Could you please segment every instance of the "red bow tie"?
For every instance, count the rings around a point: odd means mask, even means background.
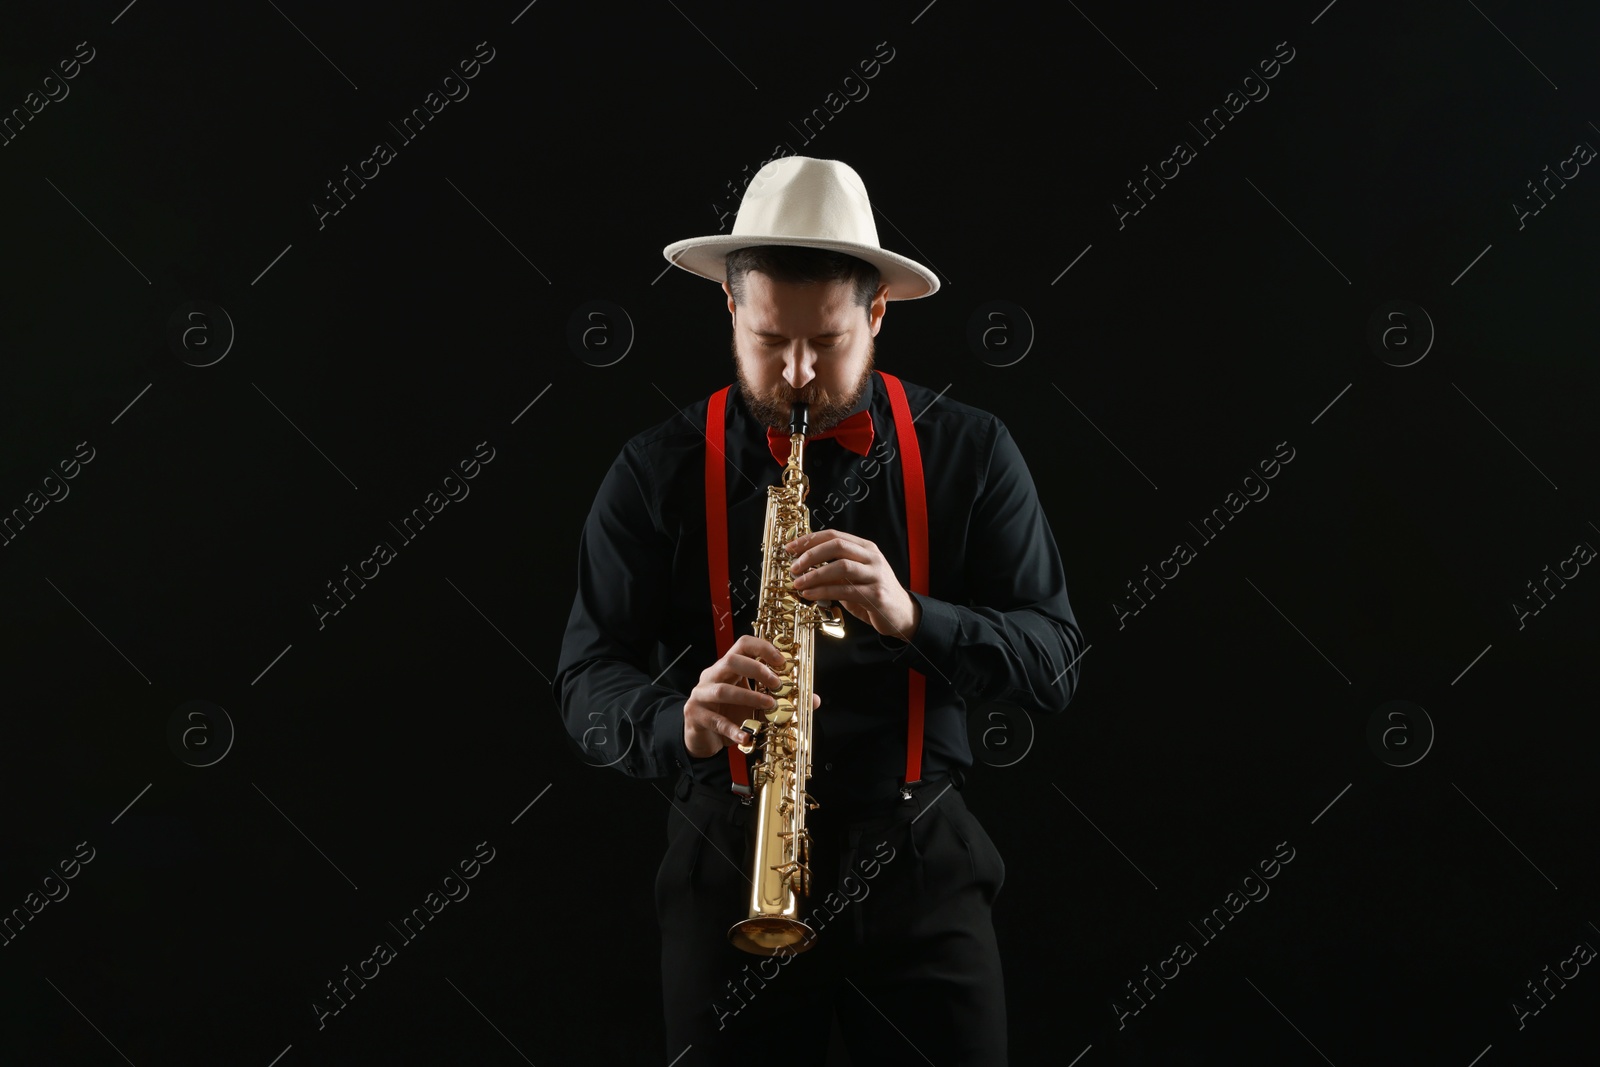
[[[873,440],[874,432],[870,411],[864,409],[848,417],[826,431],[807,435],[807,443],[830,438],[836,439],[840,445],[860,455],[866,455]],[[790,451],[790,436],[787,432],[769,427],[767,433],[769,448],[776,461],[781,465],[787,465]]]

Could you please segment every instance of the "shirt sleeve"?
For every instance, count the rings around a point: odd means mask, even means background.
[[[996,418],[986,473],[970,518],[964,572],[970,603],[963,606],[912,591],[922,613],[909,643],[880,635],[880,643],[893,653],[892,662],[922,672],[933,684],[948,683],[970,706],[1002,698],[1035,713],[1052,714],[1064,712],[1078,686],[1083,637],[1069,603],[1062,559],[1023,457],[1008,429]]]
[[[579,539],[578,583],[553,684],[563,722],[582,759],[593,766],[614,768],[633,777],[665,777],[694,762],[683,744],[683,707],[688,695],[653,683],[649,663],[668,604],[672,546],[648,504],[632,444],[621,451],[600,485]]]

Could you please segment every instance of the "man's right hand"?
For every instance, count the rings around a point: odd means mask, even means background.
[[[686,749],[692,757],[701,759],[716,755],[728,745],[750,743],[741,723],[775,706],[774,698],[745,684],[745,678],[769,688],[775,688],[781,683],[777,671],[784,668],[783,656],[773,644],[752,634],[739,637],[725,655],[702,673],[684,708],[684,738]],[[820,706],[821,696],[812,693],[812,709]]]

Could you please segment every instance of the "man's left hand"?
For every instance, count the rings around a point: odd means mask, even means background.
[[[865,538],[830,528],[806,534],[784,547],[796,556],[791,571],[798,594],[809,600],[832,599],[856,617],[865,620],[880,634],[909,642],[920,623],[920,606],[900,583],[877,545]]]

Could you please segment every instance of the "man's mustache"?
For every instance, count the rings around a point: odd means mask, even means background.
[[[795,393],[791,391],[784,391],[784,387],[780,386],[776,395],[781,399],[791,402],[802,401],[809,403],[814,402],[823,395],[822,389],[814,389],[804,393]]]

